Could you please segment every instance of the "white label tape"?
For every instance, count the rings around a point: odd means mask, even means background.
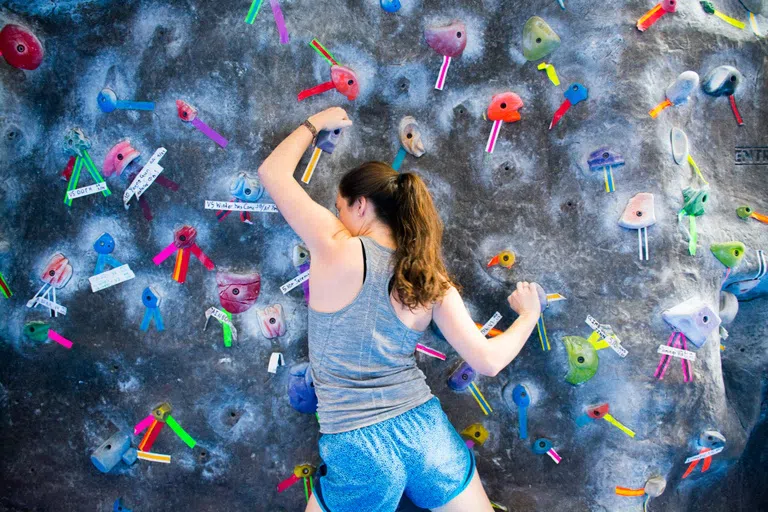
[[[694,461],[713,456],[723,451],[724,447],[720,447],[706,452],[703,452],[697,455],[689,457],[685,461],[686,465]]]
[[[483,326],[480,331],[483,336],[487,335],[494,326],[499,322],[502,317],[502,315],[497,311]]]
[[[100,183],[91,185],[83,187],[68,191],[67,195],[70,200],[81,197],[93,194],[107,190],[107,182],[102,182]]]
[[[135,278],[135,275],[130,268],[128,264],[125,264],[105,272],[89,277],[90,285],[91,283],[92,292],[96,292],[126,281]]]
[[[167,151],[162,147],[157,149],[147,163],[141,170],[126,190],[123,196],[124,207],[128,210],[128,204],[133,194],[138,199],[156,179],[163,169],[158,163]]]
[[[214,210],[237,211],[259,212],[266,213],[279,213],[276,205],[272,203],[253,203],[241,202],[217,201],[205,200],[205,209]]]
[[[286,283],[281,286],[280,289],[283,294],[285,294],[300,284],[308,280],[309,278],[309,269],[293,279]]]
[[[276,374],[277,368],[284,365],[284,361],[282,353],[273,352],[270,357],[268,368],[268,372],[271,373]]]
[[[625,348],[621,346],[621,341],[612,329],[610,325],[603,325],[599,323],[592,317],[589,314],[586,319],[587,325],[599,334],[621,358],[625,358],[628,354],[628,352]]]
[[[237,341],[237,331],[235,327],[231,321],[225,313],[214,307],[210,307],[205,313],[205,314],[207,320],[212,316],[222,323],[227,325],[231,330],[233,339]]]
[[[66,315],[67,311],[67,308],[59,304],[53,302],[46,298],[42,297],[38,297],[36,300],[36,303],[55,311],[60,314]]]
[[[658,348],[657,353],[663,354],[675,357],[692,361],[696,361],[696,354],[693,352],[669,346],[664,345],[660,345]]]

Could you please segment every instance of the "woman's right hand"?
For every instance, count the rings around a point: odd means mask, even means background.
[[[516,290],[508,297],[508,301],[511,308],[520,316],[532,316],[538,318],[541,312],[541,307],[536,287],[534,283],[522,282],[518,282]]]
[[[310,116],[309,120],[318,131],[325,130],[334,130],[338,128],[345,128],[350,126],[354,123],[348,118],[346,111],[342,108],[338,107],[331,107],[312,116]]]

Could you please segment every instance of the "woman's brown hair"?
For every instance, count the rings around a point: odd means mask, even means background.
[[[373,204],[377,217],[391,228],[397,245],[394,255],[393,289],[399,301],[411,309],[430,305],[442,297],[454,285],[446,269],[441,253],[443,226],[426,185],[420,177],[412,173],[399,173],[384,162],[369,162],[347,172],[340,181],[339,191],[350,207],[358,198],[364,197]]]

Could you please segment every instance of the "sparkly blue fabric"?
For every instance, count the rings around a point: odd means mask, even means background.
[[[323,463],[319,469],[314,491],[319,505],[324,512],[394,512],[404,493],[418,507],[430,509],[445,505],[465,489],[471,480],[475,469],[474,453],[468,448],[443,411],[438,398],[434,397],[422,405],[387,420],[361,428],[336,434],[323,434],[319,441],[319,450]]]

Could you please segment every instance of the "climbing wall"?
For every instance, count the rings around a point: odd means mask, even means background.
[[[765,19],[760,1],[742,3],[720,0],[712,8],[691,0],[613,2],[609,5],[577,0],[475,1],[418,0],[349,2],[265,1],[259,10],[247,0],[3,1],[0,25],[18,24],[28,32],[0,34],[0,176],[0,269],[8,298],[0,296],[0,483],[2,510],[234,510],[297,511],[305,507],[305,480],[277,492],[298,465],[318,466],[318,426],[299,364],[307,362],[307,309],[302,284],[283,293],[280,287],[304,272],[309,257],[255,178],[258,165],[306,116],[340,104],[356,124],[340,135],[332,153],[322,151],[306,191],[319,203],[332,208],[340,175],[368,159],[393,162],[401,147],[401,118],[412,115],[425,150],[419,158],[405,151],[401,170],[420,174],[428,183],[445,225],[444,254],[474,319],[481,325],[500,312],[497,328],[507,328],[516,318],[505,301],[517,280],[536,281],[551,298],[540,326],[515,360],[495,377],[456,375],[460,357],[431,329],[420,342],[446,360],[418,351],[415,358],[455,428],[469,431],[485,490],[497,505],[520,511],[638,510],[664,479],[667,490],[647,504],[653,510],[759,510],[766,498],[766,268],[768,196],[768,160]],[[299,93],[330,81],[327,91],[296,101]],[[314,152],[310,148],[295,173],[300,179]],[[332,76],[331,61],[352,71]],[[693,467],[686,458],[709,452]],[[36,40],[45,52],[36,63]]]

